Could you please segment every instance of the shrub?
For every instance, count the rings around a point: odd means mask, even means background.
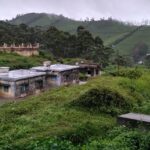
[[[118,73],[118,71],[110,72],[111,75],[116,76],[126,77],[130,79],[137,79],[141,77],[142,76],[142,72],[140,70],[134,69],[124,69],[120,70]]]
[[[85,145],[84,144],[83,149],[97,150],[101,149],[99,150],[149,150],[150,148],[150,134],[148,131],[147,133],[142,131],[138,131],[136,128],[136,130],[128,129],[124,127],[116,127],[118,128],[114,128],[111,132],[108,132],[107,137],[98,139],[92,140]]]
[[[116,114],[129,111],[131,109],[132,105],[132,103],[127,100],[128,98],[123,96],[119,93],[110,89],[106,88],[102,88],[98,89],[94,88],[86,92],[86,93],[82,95],[77,99],[72,102],[73,105],[88,109],[88,110],[104,112],[114,114]]]
[[[85,122],[87,123],[83,124],[75,130],[67,133],[61,137],[63,140],[67,140],[71,141],[74,145],[82,144],[86,142],[90,137],[96,134],[96,130],[93,124],[89,122]]]

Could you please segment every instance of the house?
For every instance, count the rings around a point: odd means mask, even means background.
[[[0,71],[0,97],[7,98],[17,98],[26,96],[31,94],[36,93],[46,88],[46,80],[45,73],[43,72],[37,72],[30,70],[23,70],[25,69],[18,70],[8,71],[8,69],[3,67],[3,69],[1,66]]]
[[[129,114],[125,114],[118,116],[118,120],[117,118],[119,124],[122,125],[126,125],[130,127],[136,127],[140,126],[148,128],[149,127],[150,129],[150,115],[147,115],[135,113],[127,113]]]
[[[100,74],[100,65],[95,63],[86,63],[82,62],[76,65],[80,66],[79,67],[79,71],[84,74],[85,74],[90,77],[94,77]]]
[[[64,85],[72,84],[74,83],[78,83],[79,81],[79,66],[68,65],[62,64],[56,64],[52,65],[47,63],[42,66],[36,67],[31,68],[31,70],[39,72],[45,72],[46,74],[46,78],[47,84],[51,87],[59,86]]]
[[[8,45],[4,43],[4,45],[2,46],[0,46],[0,52],[13,53],[17,53],[19,55],[23,56],[27,56],[27,57],[35,55],[39,55],[39,49],[38,51],[39,47],[39,44],[33,45],[30,44],[26,45],[22,43],[23,44],[16,46],[18,45],[12,44],[13,45]]]
[[[63,85],[67,85],[80,82],[79,81],[79,67],[70,65],[58,64],[51,65],[49,61],[48,62],[44,62],[44,66],[34,67],[28,70],[24,69],[16,70],[9,71],[9,68],[7,67],[0,67],[0,97],[7,98],[17,98],[24,97],[31,94],[38,93],[43,90],[54,87]]]

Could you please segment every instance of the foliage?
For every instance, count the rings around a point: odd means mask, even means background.
[[[45,139],[46,138],[42,139],[36,140],[30,142],[26,145],[20,145],[16,146],[7,144],[9,145],[6,147],[1,148],[4,150],[15,150],[13,149],[18,150],[42,150],[40,149],[47,150],[74,150],[78,148],[76,147],[69,141],[65,140],[61,140],[57,138],[47,138]]]
[[[129,57],[136,56],[132,54],[138,54],[139,57],[139,52],[136,50],[139,49],[143,45],[144,45],[149,48],[150,44],[149,38],[150,27],[148,26],[140,26],[138,27],[131,24],[125,23],[127,24],[120,22],[122,21],[117,21],[110,18],[106,19],[106,20],[102,18],[96,21],[94,20],[76,21],[65,17],[61,15],[59,16],[53,14],[49,14],[39,13],[41,14],[35,13],[29,13],[31,14],[26,14],[17,16],[17,17],[10,21],[10,22],[14,24],[18,24],[18,25],[22,23],[29,25],[30,27],[41,26],[46,30],[49,26],[53,26],[60,30],[71,33],[71,34],[75,34],[78,26],[84,26],[94,37],[98,36],[102,38],[104,42],[104,45],[115,45],[114,51],[115,51],[119,50],[120,54],[120,55],[131,56]],[[145,52],[144,48],[142,52]]]
[[[142,42],[138,43],[137,43],[133,50],[133,58],[135,62],[137,62],[143,59],[143,57],[145,57],[148,52],[149,47],[148,46],[148,45]]]
[[[48,55],[43,53],[38,56],[26,57],[18,55],[14,53],[8,53],[0,52],[0,66],[4,66],[8,67],[9,65],[10,69],[27,69],[32,67],[35,66],[41,65],[44,62],[42,61],[49,60],[53,61],[53,57],[49,54]]]
[[[84,94],[80,96],[77,100],[73,101],[73,105],[85,108],[89,110],[90,111],[94,111],[103,112],[111,114],[115,114],[128,112],[128,111],[132,109],[132,100],[127,98],[128,97],[123,97],[120,93],[113,90],[114,89],[110,89],[103,87],[105,88],[100,87],[102,88],[95,89],[91,89]]]
[[[136,79],[141,77],[142,76],[142,72],[139,70],[135,68],[136,69],[129,69],[125,68],[127,69],[121,69],[118,71],[116,71],[110,72],[111,75],[116,76],[126,77],[130,79]]]
[[[2,45],[5,43],[9,44],[13,44],[14,43],[18,45],[22,43],[28,44],[31,43],[31,44],[40,43],[41,47],[41,49],[53,54],[55,58],[77,58],[90,59],[105,66],[106,65],[108,65],[109,59],[113,51],[109,48],[106,48],[103,44],[103,42],[100,37],[98,37],[94,38],[92,34],[87,30],[86,31],[85,27],[79,26],[77,30],[77,35],[73,35],[67,32],[61,31],[56,28],[57,27],[51,26],[46,30],[42,30],[41,28],[37,27],[30,27],[24,24],[16,25],[12,25],[8,23],[4,22],[0,22],[0,45]],[[82,27],[81,29],[79,28]]]
[[[119,127],[115,128],[111,131],[108,133],[106,138],[97,140],[93,140],[90,142],[89,142],[84,146],[83,147],[84,149],[99,150],[99,149],[104,150],[117,150],[115,149],[122,150],[149,150],[150,146],[150,142],[149,137],[150,139],[150,135],[149,131],[147,134],[144,130],[143,132],[138,130],[134,130],[128,129],[124,127]]]
[[[113,63],[114,64],[115,64],[119,66],[127,66],[125,67],[129,66],[127,67],[132,67],[134,63],[133,62],[132,57],[125,56],[119,55],[117,56],[116,57]]]
[[[113,52],[114,51],[110,48],[104,46],[103,43],[103,42],[100,37],[98,37],[94,38],[91,33],[82,26],[79,26],[77,29],[77,37],[76,35],[72,35],[66,32],[60,31],[54,27],[50,27],[44,34],[43,39],[45,39],[43,42],[45,49],[47,49],[55,55],[53,56],[64,58],[69,58],[67,57],[74,58],[78,58],[89,59],[101,64],[103,66],[104,66],[108,65],[110,57]]]
[[[111,43],[123,35],[131,31],[136,28],[134,25],[126,24],[120,21],[115,20],[111,18],[106,19],[102,18],[96,21],[94,20],[88,20],[88,19],[84,21],[76,21],[65,17],[61,15],[50,14],[40,13],[28,13],[30,14],[19,15],[14,18],[9,22],[18,25],[22,23],[29,25],[30,27],[41,26],[45,29],[47,29],[48,26],[53,26],[63,31],[72,33],[74,34],[75,33],[78,26],[85,26],[87,30],[89,30],[95,37],[98,36],[102,37],[102,38],[106,43],[107,44]]]
[[[1,21],[0,24],[0,45],[5,44],[3,43],[11,44],[15,43],[16,44],[23,44],[21,43],[29,44],[29,43],[33,44],[38,43],[42,40],[41,33],[42,32],[39,28],[35,27],[36,28],[31,28],[24,24],[21,24],[17,26],[9,24],[10,23],[6,23]]]
[[[147,68],[150,68],[150,55],[149,55],[145,57],[144,63]]]
[[[131,36],[117,45],[116,44],[115,50],[119,50],[120,55],[125,55],[134,56],[134,59],[136,56],[136,60],[140,58],[141,60],[143,56],[144,53],[144,55],[148,52],[149,54],[149,49],[147,52],[147,49],[150,45],[149,39],[150,27],[148,26],[142,26],[141,29],[139,29]],[[141,56],[138,54],[142,53],[142,55]]]
[[[68,132],[61,137],[62,140],[65,140],[63,139],[70,141],[75,145],[84,144],[90,137],[95,135],[97,131],[98,132],[103,133],[109,129],[109,128],[107,125],[104,129],[104,126],[101,130],[101,128],[100,126],[99,129],[94,126],[94,124],[92,124],[92,123],[88,121],[89,122],[86,122],[80,126],[74,131],[72,131]],[[103,132],[102,130],[103,129]]]
[[[130,91],[130,86],[134,83],[131,83],[130,79],[122,77],[104,76],[98,77],[91,80],[86,84],[82,85],[76,85],[68,87],[61,87],[44,92],[37,96],[32,96],[27,98],[23,101],[16,101],[2,105],[0,108],[0,148],[3,149],[38,149],[50,149],[49,147],[56,145],[56,149],[62,148],[67,149],[67,148],[78,149],[101,149],[136,149],[137,144],[139,144],[139,150],[145,149],[146,150],[149,148],[149,133],[137,130],[119,129],[112,129],[116,126],[116,115],[108,114],[109,108],[113,112],[110,107],[106,107],[108,110],[98,112],[80,107],[75,107],[70,105],[73,101],[76,102],[80,98],[84,96],[89,101],[93,96],[90,91],[95,94],[95,89],[97,94],[93,99],[99,96],[99,91],[105,89],[110,96],[116,94],[120,96],[118,100],[121,107],[114,103],[121,112],[128,110],[126,103],[132,103],[132,107],[130,111],[140,112],[150,114],[149,105],[150,107],[150,81],[149,70],[144,69],[142,76],[134,80],[135,89],[134,93]],[[108,101],[102,101],[105,107],[105,105]],[[111,102],[116,102],[114,98]],[[137,143],[140,139],[141,143]],[[89,97],[85,96],[88,94]]]

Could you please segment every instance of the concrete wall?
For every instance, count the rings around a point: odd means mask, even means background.
[[[0,84],[1,84],[0,87],[0,97],[8,98],[12,98],[15,97],[15,92],[14,94],[15,88],[15,82],[3,81],[1,81]],[[8,92],[4,91],[4,84],[5,86],[8,85],[8,91],[6,91]]]
[[[78,83],[79,81],[79,71],[77,70],[69,70],[67,71],[61,72],[57,72],[52,75],[50,74],[47,75],[46,80],[49,86],[51,87],[55,87],[63,85],[73,84],[74,83]],[[57,77],[54,77],[55,76]]]
[[[23,80],[21,80],[14,82],[16,81],[12,82],[2,81],[0,82],[2,86],[5,85],[9,85],[9,87],[8,92],[4,92],[3,88],[0,89],[0,96],[6,98],[17,98],[26,96],[31,94],[38,93],[42,90],[44,90],[46,87],[46,80],[45,76],[39,76],[41,77],[36,77]],[[36,85],[37,81],[43,81],[43,88],[41,89],[37,89]],[[24,85],[28,85],[28,90],[26,92],[22,93],[21,90],[21,86],[23,86]]]
[[[49,87],[56,87],[61,85],[61,75],[58,73],[52,75],[51,74],[47,74],[46,79],[48,88]]]
[[[61,85],[66,85],[76,83],[80,82],[79,81],[79,71],[77,70],[70,70],[68,71],[62,72],[60,73],[61,79]]]
[[[45,76],[40,76],[42,77],[37,77],[24,80],[17,81],[16,84],[16,88],[14,92],[15,92],[15,97],[22,97],[32,94],[40,92],[40,91],[45,89],[46,87],[46,81]],[[37,80],[38,82],[39,80],[43,81],[43,88],[41,89],[37,89],[36,84]],[[28,87],[28,91],[24,93],[21,93],[21,86],[24,85],[30,85]]]
[[[23,56],[27,56],[27,57],[35,55],[35,56],[39,55],[39,53],[38,49],[34,48],[0,48],[1,53],[2,52],[13,53],[17,53],[19,55]]]
[[[38,56],[39,54],[40,53],[36,50],[24,50],[20,51],[13,51],[19,55],[28,57],[33,56]]]
[[[8,92],[4,92],[4,90],[2,89],[0,89],[0,97],[9,98],[15,98],[24,97],[28,95],[35,94],[33,93],[38,93],[42,90],[46,89],[47,88],[57,87],[63,85],[67,85],[77,83],[79,82],[79,73],[78,69],[73,69],[75,70],[70,70],[62,72],[56,72],[52,75],[51,73],[46,75],[41,76],[27,79],[12,82],[6,81],[0,81],[1,85],[9,85],[9,89]],[[37,89],[36,83],[38,82],[36,81],[42,81],[43,83],[43,88],[41,89]],[[21,92],[22,90],[20,89],[24,89],[25,88],[27,89],[26,92]]]

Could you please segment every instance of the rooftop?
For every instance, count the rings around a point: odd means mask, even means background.
[[[79,64],[80,68],[90,67],[91,68],[95,68],[100,67],[99,64],[95,63],[81,63]]]
[[[139,114],[135,113],[127,113],[129,114],[125,114],[118,117],[120,118],[129,119],[139,121],[146,122],[150,123],[150,115]]]
[[[14,81],[22,79],[30,78],[39,76],[44,75],[46,74],[42,72],[36,72],[32,70],[19,69],[21,70],[16,70],[10,71],[7,73],[0,73],[0,79],[4,80],[13,81]]]
[[[48,67],[45,66],[33,67],[32,70],[46,71],[55,71],[60,72],[70,70],[79,68],[79,66],[68,65],[62,64],[56,64],[52,65]]]

